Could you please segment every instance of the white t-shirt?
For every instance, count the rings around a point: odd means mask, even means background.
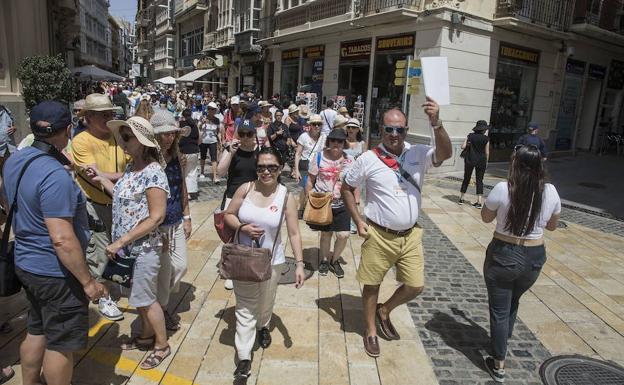
[[[302,160],[309,160],[312,152],[318,152],[322,150],[325,146],[326,136],[322,134],[320,136],[318,142],[313,140],[307,132],[302,133],[297,140],[297,144],[299,144],[303,146],[301,157]]]
[[[363,153],[353,164],[345,177],[345,182],[352,187],[360,187],[365,184],[366,192],[366,201],[364,213],[367,218],[379,225],[397,231],[403,231],[411,228],[417,223],[421,201],[421,195],[417,188],[400,176],[378,158],[374,151],[370,150]],[[422,188],[426,171],[433,166],[435,150],[431,145],[415,144],[408,149],[406,148],[400,158],[402,166]]]
[[[333,123],[338,113],[334,110],[330,108],[327,108],[322,111],[320,115],[322,120],[323,120],[323,125],[321,130],[322,134],[328,135],[329,133],[333,128]]]
[[[216,117],[213,121],[207,120],[201,126],[201,136],[203,144],[212,144],[218,142],[218,136],[220,123]]]
[[[540,239],[543,235],[545,226],[553,215],[560,214],[561,210],[561,203],[560,198],[556,189],[552,184],[545,183],[542,201],[542,208],[539,217],[535,223],[533,230],[523,238],[528,239]],[[492,211],[496,211],[496,231],[502,234],[514,237],[516,236],[505,230],[506,218],[509,209],[510,203],[508,185],[506,181],[497,183],[488,196],[485,202],[485,206]]]

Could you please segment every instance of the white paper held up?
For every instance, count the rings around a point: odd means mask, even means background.
[[[423,81],[426,95],[430,97],[438,103],[438,105],[450,105],[450,92],[448,72],[448,62],[447,57],[420,57],[423,75]]]

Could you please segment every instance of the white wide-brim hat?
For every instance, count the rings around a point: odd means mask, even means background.
[[[138,116],[133,116],[126,120],[112,120],[107,122],[107,126],[111,129],[114,135],[119,139],[119,131],[121,127],[129,127],[133,133],[141,144],[145,146],[160,149],[159,145],[155,138],[154,129],[151,123],[147,120]]]
[[[175,132],[180,132],[182,136],[187,136],[190,134],[191,128],[187,126],[180,128],[173,114],[167,110],[158,109],[160,110],[155,111],[153,115],[150,119],[150,122],[153,128],[154,135]]]

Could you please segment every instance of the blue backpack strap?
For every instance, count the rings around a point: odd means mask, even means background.
[[[319,169],[320,172],[320,166],[321,156],[321,152],[318,152],[317,155],[317,166]]]

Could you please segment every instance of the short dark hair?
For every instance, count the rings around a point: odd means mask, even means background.
[[[332,99],[328,99],[326,103],[326,105],[328,108],[332,108],[334,104],[334,100]]]
[[[256,158],[256,165],[257,165],[260,155],[271,155],[275,157],[278,161],[278,162],[282,167],[284,165],[284,161],[279,151],[278,151],[273,147],[264,147],[258,152],[258,156]]]
[[[182,115],[184,118],[188,118],[192,116],[192,114],[191,110],[187,108],[183,110]]]

